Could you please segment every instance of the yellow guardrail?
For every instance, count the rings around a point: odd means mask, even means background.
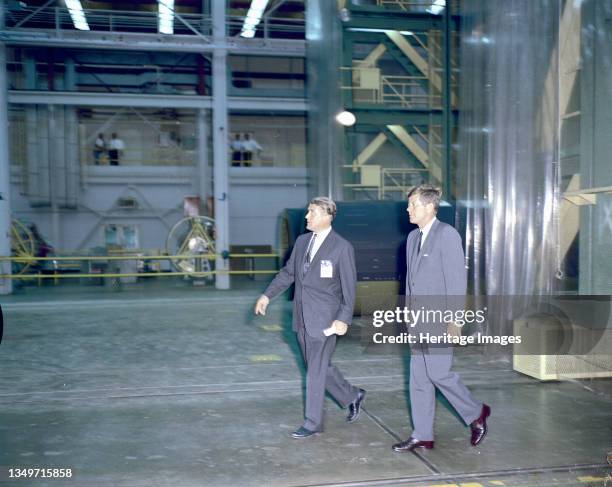
[[[216,271],[196,272],[159,272],[137,273],[103,273],[83,274],[79,273],[65,274],[56,273],[48,274],[1,274],[0,278],[13,279],[52,279],[75,278],[97,278],[144,277],[177,276],[203,277],[217,274],[234,275],[269,274],[275,274],[279,270],[251,270],[229,271]]]
[[[60,273],[61,269],[47,269],[47,273],[23,274],[0,274],[0,278],[5,279],[53,279],[76,278],[105,278],[138,277],[179,276],[204,277],[219,274],[234,275],[275,274],[278,269],[262,270],[219,270],[186,272],[188,271],[169,271],[126,273],[82,273],[78,272],[68,273]],[[34,257],[0,256],[0,261],[23,263],[42,261],[53,261],[58,262],[73,261],[96,261],[141,260],[175,260],[188,259],[213,260],[218,257],[233,258],[254,258],[267,257],[278,258],[279,254],[250,253],[244,254],[231,254],[224,255],[218,254],[148,256],[144,255],[114,256],[80,256]]]
[[[213,260],[219,257],[224,257],[220,254],[201,254],[199,255],[185,254],[183,255],[169,255],[153,256],[141,255],[119,256],[104,256],[106,255],[92,256],[56,257],[34,257],[6,256],[0,256],[0,261],[30,262],[33,261],[54,261],[101,260],[172,260],[202,258]],[[229,258],[273,257],[279,257],[279,254],[266,254],[248,253],[246,254],[227,254],[228,259]]]

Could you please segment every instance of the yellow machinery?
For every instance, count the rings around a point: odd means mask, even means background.
[[[24,274],[30,267],[34,261],[30,259],[36,256],[36,241],[32,233],[27,226],[17,219],[13,219],[11,227],[11,253],[14,257],[12,270],[13,274]],[[25,260],[20,260],[21,257]]]
[[[180,255],[185,257],[171,261],[176,270],[180,272],[197,273],[213,271],[214,260],[207,256],[215,254],[215,239],[214,220],[208,217],[202,216],[187,217],[182,219],[173,226],[168,235],[166,243],[166,250],[169,255]],[[210,274],[207,277],[212,280],[214,275]]]

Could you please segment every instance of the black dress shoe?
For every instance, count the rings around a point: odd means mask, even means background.
[[[355,422],[359,418],[361,407],[366,395],[366,391],[360,388],[357,397],[348,407],[349,412],[345,420],[350,423]]]
[[[408,440],[394,444],[392,447],[394,451],[401,452],[408,451],[412,451],[417,448],[432,449],[434,448],[434,441],[421,441],[415,438],[410,437]]]
[[[480,417],[474,421],[470,424],[471,430],[471,444],[476,447],[484,438],[487,433],[487,422],[486,424],[487,417],[489,417],[491,413],[491,409],[487,404],[483,404]]]
[[[312,436],[319,432],[315,431],[312,431],[302,426],[298,428],[298,429],[291,433],[291,437],[294,438],[298,439],[305,438]]]

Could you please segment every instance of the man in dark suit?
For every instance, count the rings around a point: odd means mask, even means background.
[[[408,196],[408,210],[410,222],[419,226],[408,235],[406,246],[406,260],[407,264],[406,285],[407,302],[426,303],[430,309],[434,305],[451,309],[464,306],[467,289],[467,275],[461,237],[453,227],[438,220],[436,216],[442,192],[430,185],[422,185],[413,189]],[[490,407],[475,400],[458,375],[451,371],[452,359],[452,346],[432,346],[425,343],[418,343],[411,351],[409,392],[414,430],[410,438],[393,446],[394,451],[411,451],[417,448],[434,448],[433,430],[435,407],[435,389],[438,388],[467,424],[471,425],[471,444],[476,447],[487,433],[487,418],[490,414]],[[449,324],[450,331],[457,330],[454,324]],[[433,334],[440,335],[439,330]]]
[[[305,423],[290,435],[294,438],[305,438],[323,430],[325,389],[344,407],[348,408],[347,422],[353,422],[358,419],[366,391],[352,386],[331,363],[331,357],[335,348],[336,335],[344,335],[352,320],[355,297],[356,275],[353,245],[332,230],[331,223],[336,214],[336,205],[330,198],[317,197],[310,202],[306,216],[308,232],[297,238],[289,260],[266,289],[255,305],[255,314],[265,315],[269,301],[295,283],[295,291],[293,307],[293,326],[307,367]]]

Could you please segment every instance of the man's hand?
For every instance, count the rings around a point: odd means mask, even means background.
[[[270,301],[268,297],[264,295],[261,295],[257,301],[254,308],[254,313],[257,315],[265,315],[267,307]]]
[[[339,320],[334,320],[331,326],[323,331],[325,336],[330,336],[333,334],[342,335],[346,334],[348,328],[347,324]]]

